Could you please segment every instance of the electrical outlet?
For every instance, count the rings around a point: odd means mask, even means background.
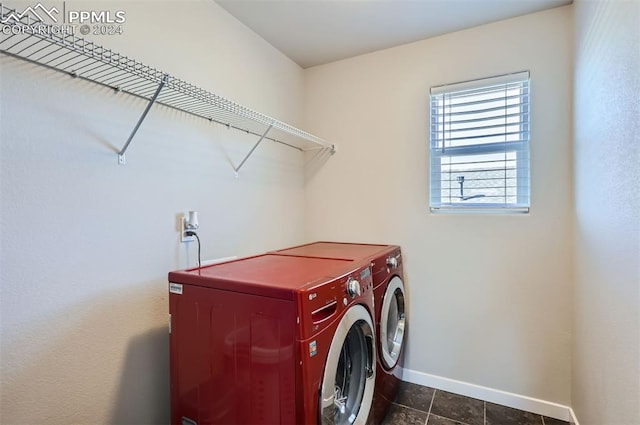
[[[181,242],[190,242],[195,241],[195,236],[186,236],[186,232],[191,229],[187,229],[187,221],[186,217],[183,217],[181,221],[182,222],[181,231]]]
[[[199,227],[198,218],[198,211],[189,211],[188,214],[183,215],[181,222],[181,242],[190,242],[196,240],[196,236],[187,236],[186,231],[197,232]]]

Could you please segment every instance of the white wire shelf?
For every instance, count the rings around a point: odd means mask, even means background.
[[[125,164],[125,152],[153,104],[159,104],[259,137],[258,141],[238,166],[233,166],[236,173],[263,140],[270,140],[301,151],[325,149],[335,153],[335,146],[318,137],[271,117],[253,110],[130,58],[64,31],[54,31],[58,28],[1,5],[0,16],[5,17],[0,34],[0,51],[6,55],[24,60],[57,71],[148,100],[148,105],[118,155],[119,163]]]

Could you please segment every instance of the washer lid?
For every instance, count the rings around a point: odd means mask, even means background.
[[[259,295],[289,299],[293,299],[295,293],[308,287],[333,279],[349,271],[352,267],[353,262],[349,260],[287,256],[266,254],[198,268],[169,272],[169,281],[181,284],[190,284],[218,289],[223,289]]]

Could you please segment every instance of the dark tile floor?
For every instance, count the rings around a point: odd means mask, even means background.
[[[570,425],[567,422],[467,397],[410,383],[403,382],[397,397],[385,419],[382,425]]]

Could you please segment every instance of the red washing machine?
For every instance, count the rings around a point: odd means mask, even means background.
[[[373,279],[371,265],[344,259],[311,258],[265,254],[214,265],[169,273],[170,337],[171,422],[175,425],[244,424],[365,424],[370,413],[374,390],[376,369],[373,312]]]
[[[400,383],[398,363],[403,351],[406,320],[405,313],[405,295],[403,281],[403,267],[400,247],[391,245],[382,245],[324,242],[314,242],[306,245],[275,251],[274,254],[350,260],[363,264],[370,264],[373,272],[375,315],[377,350],[378,355],[376,383],[372,411],[368,423],[378,425],[385,417],[398,391]]]

